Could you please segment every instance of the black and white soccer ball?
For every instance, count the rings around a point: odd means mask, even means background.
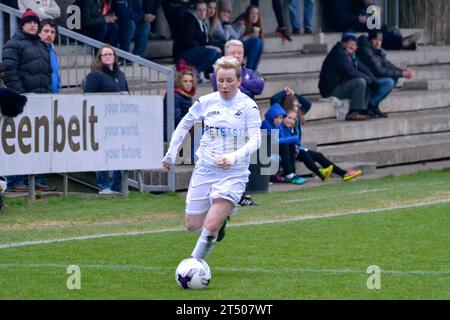
[[[211,273],[210,269],[208,265],[204,260],[196,258],[187,258],[180,262],[176,270],[175,274],[175,278],[177,283],[181,288],[198,290],[207,288],[210,282],[211,278]]]

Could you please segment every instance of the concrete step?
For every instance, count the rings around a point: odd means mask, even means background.
[[[264,99],[269,98],[276,93],[282,90],[284,87],[289,86],[297,92],[305,95],[319,94],[318,84],[319,80],[319,72],[301,72],[303,73],[280,75],[270,75],[264,76],[265,82],[265,86],[262,94],[257,96],[257,99]],[[408,84],[406,88],[411,88],[410,82],[413,82],[425,80],[442,80],[440,81],[432,81],[428,83],[426,89],[419,89],[422,90],[437,90],[448,89],[450,82],[446,79],[450,79],[450,64],[435,66],[424,66],[414,67],[415,76],[415,80],[409,80],[402,78],[399,80],[398,87],[401,88]],[[198,85],[197,93],[198,97],[207,94],[211,92],[211,82]]]
[[[334,162],[347,162],[351,161],[362,162],[376,162],[378,168],[379,167],[406,164],[442,159],[450,159],[450,131],[444,133],[426,134],[410,136],[390,138],[370,141],[352,143],[336,146],[329,146],[319,147],[318,150],[326,155]]]
[[[313,44],[317,44],[321,43],[326,45],[330,49],[336,42],[340,41],[342,34],[340,33],[323,33],[321,36],[319,33],[311,35],[292,35],[292,42],[284,42],[281,38],[276,36],[272,33],[267,33],[264,38],[264,53],[300,52],[306,45]],[[145,55],[148,58],[166,58],[172,56],[172,48],[173,44],[172,40],[150,40]],[[409,35],[419,31],[422,35],[419,44],[426,44],[428,40],[427,32],[423,29],[402,29],[401,32],[405,35]],[[361,35],[364,33],[360,33],[357,35]]]
[[[450,108],[434,109],[432,113],[426,110],[415,112],[392,113],[388,118],[378,119],[361,122],[353,122],[349,121],[344,124],[333,119],[311,122],[307,122],[303,128],[303,137],[306,139],[312,139],[320,146],[328,144],[332,144],[377,139],[391,137],[413,135],[425,133],[450,132]]]
[[[450,92],[444,90],[428,91],[404,91],[400,91],[394,92],[390,95],[381,103],[380,108],[382,111],[390,113],[395,112],[406,112],[427,109],[432,109],[450,106]],[[316,120],[330,118],[335,118],[335,111],[330,101],[319,101],[314,103],[306,117],[306,120]]]
[[[403,87],[404,90],[446,90],[450,89],[450,83],[449,79],[437,79],[433,80],[423,79],[419,79],[415,80],[409,81],[404,82]]]

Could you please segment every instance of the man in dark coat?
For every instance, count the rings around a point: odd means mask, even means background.
[[[20,22],[20,28],[16,33],[11,40],[6,43],[3,49],[4,81],[7,87],[21,93],[51,93],[51,78],[52,72],[49,52],[46,45],[42,42],[37,34],[40,22],[37,15],[30,8],[22,14]]]
[[[382,49],[383,35],[383,31],[379,29],[374,29],[369,31],[368,36],[363,35],[358,38],[358,45],[357,55],[360,61],[366,65],[374,75],[381,88],[378,93],[371,96],[368,107],[370,117],[387,117],[386,113],[380,111],[379,106],[382,100],[386,98],[395,87],[399,78],[404,77],[411,80],[414,76],[413,71],[409,69],[403,69],[396,66],[386,58],[386,51]]]
[[[27,9],[22,15],[20,20],[19,29],[10,41],[6,43],[2,51],[4,72],[4,80],[6,87],[20,93],[51,93],[52,75],[52,71],[49,52],[45,43],[43,43],[37,33],[40,23],[38,15],[30,9]],[[8,177],[8,188],[12,191],[28,191],[28,183],[27,176],[20,175]],[[55,188],[47,186],[42,176],[36,176],[36,190],[41,191],[53,191]]]
[[[347,32],[343,34],[341,41],[334,46],[325,59],[320,72],[319,86],[320,94],[325,98],[332,96],[341,99],[350,99],[350,109],[345,120],[368,120],[367,109],[369,99],[372,91],[377,92],[379,88],[374,76],[366,66],[357,60],[355,52],[357,47],[357,37],[355,33],[351,32]]]

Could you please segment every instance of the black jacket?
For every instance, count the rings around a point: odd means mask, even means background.
[[[91,28],[96,26],[96,25],[105,23],[105,18],[102,14],[103,6],[101,0],[76,0],[74,4],[80,7],[81,15],[81,32],[84,33],[86,32],[85,28]]]
[[[5,44],[2,54],[3,56],[4,78],[5,85],[9,88],[21,93],[51,93],[51,81],[52,73],[49,50],[46,44],[42,42],[37,35],[32,35],[17,31],[13,38]]]
[[[360,61],[366,65],[374,75],[376,77],[387,77],[397,79],[403,76],[403,70],[397,67],[393,64],[386,58],[386,54],[385,50],[381,49],[378,50],[373,48],[373,47],[367,36],[363,35],[358,38],[358,46],[357,55]]]
[[[370,85],[374,82],[375,77],[364,64],[356,60],[352,60],[344,48],[342,47],[341,42],[338,42],[332,49],[326,57],[323,63],[320,73],[319,86],[320,94],[324,97],[329,97],[335,88],[343,84],[347,81],[356,78],[361,78],[365,79],[367,84]]]
[[[176,59],[183,53],[188,51],[193,48],[210,44],[208,36],[207,30],[202,30],[199,22],[192,12],[187,14],[183,21],[184,21],[183,29],[180,32],[180,37],[178,40],[179,44],[177,47],[177,52],[174,52]]]
[[[127,82],[124,73],[117,68],[112,71],[104,66],[101,72],[97,71],[92,71],[87,75],[85,84],[84,93],[110,92],[116,92],[129,91]]]

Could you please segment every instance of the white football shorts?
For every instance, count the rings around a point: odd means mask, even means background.
[[[186,214],[195,215],[206,214],[212,203],[213,199],[222,198],[231,201],[235,207],[231,215],[235,214],[237,211],[236,205],[237,206],[245,190],[250,172],[249,170],[235,170],[231,169],[227,170],[205,168],[201,166],[196,166],[192,175],[186,199]]]

